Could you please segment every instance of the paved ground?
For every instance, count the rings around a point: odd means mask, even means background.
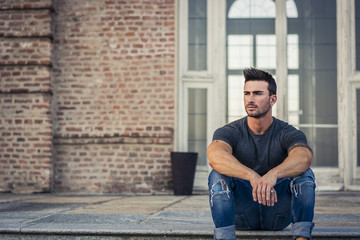
[[[206,195],[178,196],[169,195],[157,196],[103,196],[61,195],[42,194],[26,195],[0,194],[0,239],[66,239],[70,236],[77,239],[102,239],[105,235],[108,240],[113,238],[130,239],[157,239],[161,237],[172,239],[212,239],[213,225]],[[313,233],[314,239],[360,239],[360,192],[317,192],[315,221],[316,225]],[[237,232],[238,239],[291,239],[290,228],[276,232],[259,231],[253,232]]]

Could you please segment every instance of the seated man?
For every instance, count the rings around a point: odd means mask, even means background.
[[[213,141],[209,146],[207,152],[210,165],[213,169],[209,176],[209,200],[213,219],[215,226],[214,239],[236,239],[235,229],[246,230],[282,230],[292,223],[292,232],[295,239],[310,239],[314,225],[313,221],[315,200],[315,177],[310,167],[312,160],[312,152],[303,133],[292,126],[272,116],[272,107],[277,101],[275,81],[271,74],[254,68],[243,70],[245,78],[244,95],[244,101],[247,117],[242,118],[216,130],[213,137]]]

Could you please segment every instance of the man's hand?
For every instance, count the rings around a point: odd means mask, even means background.
[[[253,188],[252,194],[253,196],[254,201],[258,201],[260,205],[261,204],[269,206],[274,206],[274,205],[277,201],[277,194],[274,188],[275,185],[277,180],[277,177],[275,173],[276,172],[270,171],[268,173],[263,176],[255,175],[250,179],[250,182]]]

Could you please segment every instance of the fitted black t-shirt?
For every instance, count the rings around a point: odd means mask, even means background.
[[[233,156],[237,158],[244,165],[252,169],[260,175],[265,175],[268,171],[282,163],[286,158],[290,149],[296,144],[301,144],[307,146],[307,141],[306,137],[302,131],[296,129],[287,123],[273,117],[273,122],[269,129],[262,135],[257,135],[252,132],[248,126],[247,121],[247,117],[246,117],[230,123],[216,130],[213,136],[213,140],[221,140],[229,144],[232,148],[233,152]]]

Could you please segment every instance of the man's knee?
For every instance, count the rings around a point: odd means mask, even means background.
[[[212,186],[210,190],[212,193],[217,194],[222,193],[226,193],[230,191],[229,188],[229,187],[224,180],[218,180],[220,181],[216,181]]]
[[[293,194],[297,197],[304,194],[306,195],[311,194],[311,195],[314,194],[316,186],[316,183],[314,174],[310,168],[306,171],[306,172],[299,176],[298,177],[294,177],[290,183],[290,189]]]
[[[224,175],[221,174],[214,170],[212,170],[209,175],[208,180],[208,186],[210,191],[211,189],[215,183],[221,181],[227,182],[231,179],[228,176]]]
[[[230,199],[230,187],[225,178],[222,177],[212,178],[212,180],[210,180],[211,175],[209,178],[209,183],[210,203],[212,207],[213,205],[214,198],[220,198],[226,200],[226,199]],[[214,171],[213,175],[217,175],[220,174]]]

